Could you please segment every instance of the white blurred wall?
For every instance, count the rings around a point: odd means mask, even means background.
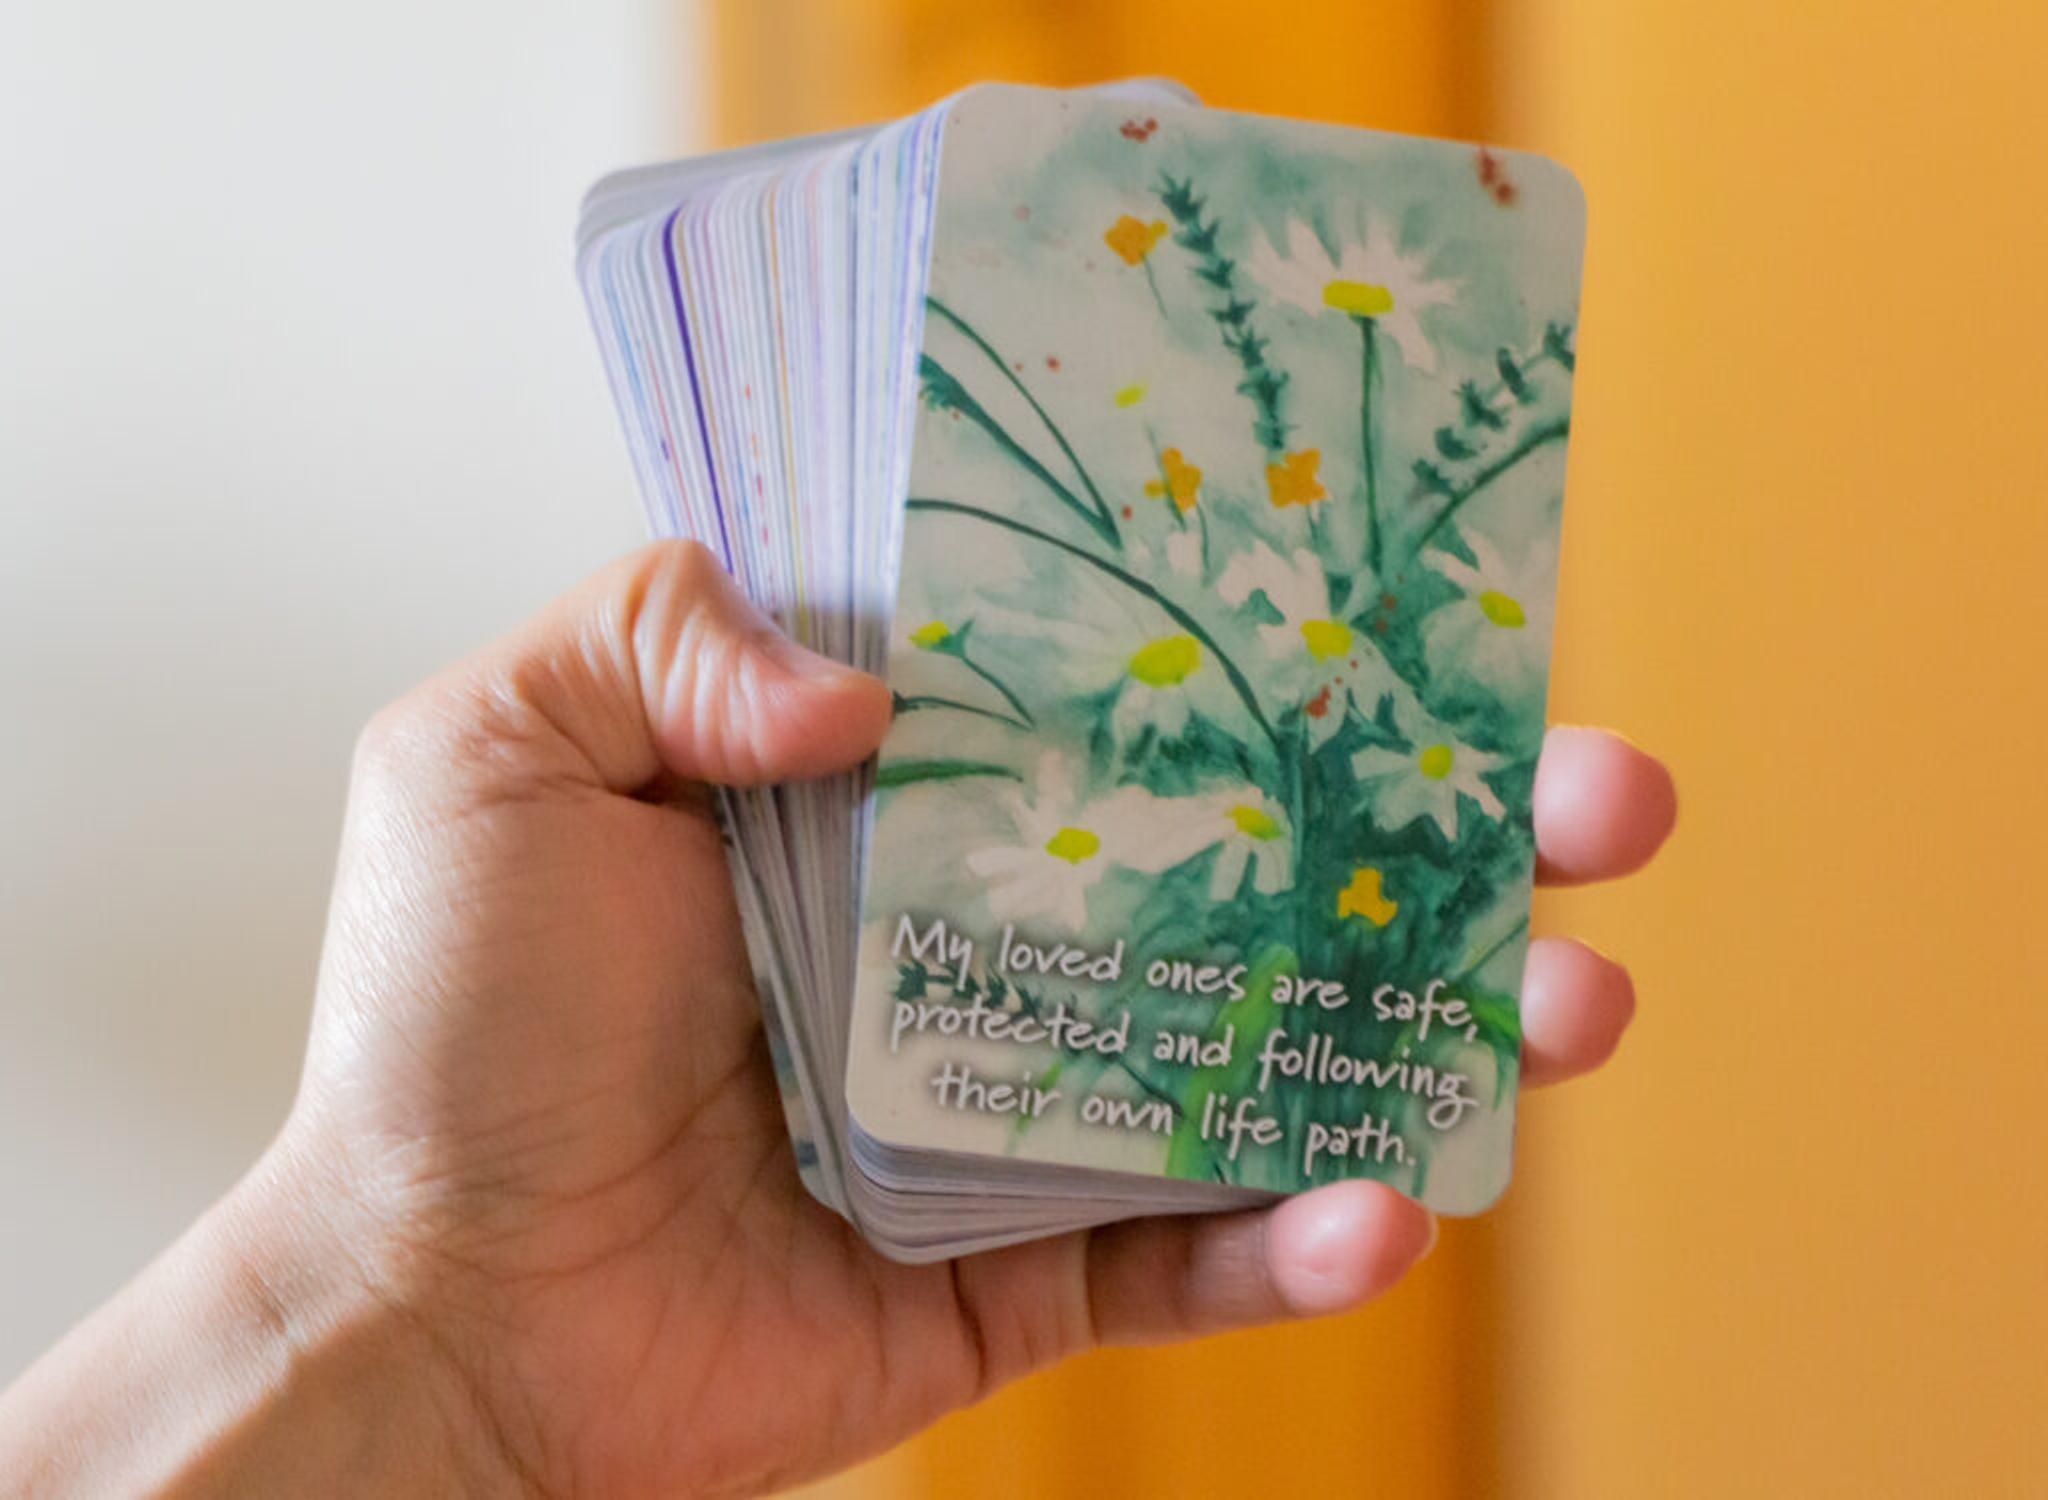
[[[363,0],[315,7],[250,0],[10,0],[0,7],[0,1384],[133,1271],[237,1175],[279,1122],[295,1081],[353,732],[373,707],[446,659],[480,642],[639,534],[630,479],[570,271],[569,237],[577,194],[604,168],[683,150],[693,130],[688,0]]]

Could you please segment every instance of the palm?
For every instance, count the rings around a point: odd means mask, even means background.
[[[402,1026],[374,1028],[395,1050],[353,1076],[378,1080],[351,1127],[391,1146],[423,1229],[423,1260],[448,1282],[439,1300],[462,1311],[447,1335],[517,1461],[604,1494],[676,1487],[758,1487],[830,1467],[885,1445],[1023,1365],[1059,1352],[1059,1278],[1073,1272],[1075,1245],[1056,1241],[948,1268],[889,1264],[800,1187],[788,1148],[715,828],[706,810],[581,791],[440,820],[404,908],[417,914],[394,935],[389,881],[377,885],[375,911],[354,910],[358,887],[345,876],[336,913],[336,951],[355,922],[415,953],[454,955],[431,970],[426,1008],[416,968],[378,964],[367,987],[354,969],[330,959],[321,1010],[409,1007]],[[991,1338],[983,1311],[994,1306],[1040,1309],[1043,1325]],[[403,994],[380,994],[375,974],[406,972]],[[889,1361],[888,1349],[917,1349],[917,1359]],[[316,1083],[329,1048],[314,1051]]]
[[[1337,1183],[1236,1215],[1143,1219],[922,1269],[888,1264],[800,1188],[788,1149],[716,830],[703,803],[660,793],[696,783],[755,785],[840,771],[875,752],[892,709],[883,684],[798,651],[736,593],[703,548],[669,543],[610,568],[511,637],[395,704],[371,726],[353,785],[305,1076],[290,1123],[263,1163],[184,1243],[12,1391],[14,1433],[49,1434],[43,1465],[134,1477],[136,1433],[153,1449],[174,1441],[119,1403],[79,1401],[68,1380],[98,1361],[127,1361],[138,1400],[157,1412],[174,1363],[134,1363],[169,1302],[181,1335],[195,1307],[227,1320],[219,1381],[193,1416],[211,1480],[261,1492],[302,1492],[285,1473],[358,1478],[366,1463],[432,1494],[453,1474],[537,1492],[749,1493],[853,1461],[1010,1377],[1097,1341],[1155,1341],[1353,1307],[1391,1285],[1428,1249],[1432,1222],[1418,1205],[1366,1179]],[[1533,800],[1542,877],[1600,879],[1640,865],[1671,826],[1670,778],[1642,753],[1593,731],[1553,731]],[[1525,1082],[1567,1077],[1603,1059],[1634,1006],[1626,973],[1581,944],[1532,942],[1522,983]],[[278,1358],[294,1373],[288,1391],[270,1390]]]
[[[307,1071],[287,1141],[340,1176],[349,1201],[368,1205],[383,1294],[411,1310],[462,1376],[494,1447],[539,1489],[607,1493],[753,1490],[851,1462],[1008,1378],[1097,1340],[1151,1341],[1353,1306],[1392,1283],[1427,1248],[1431,1221],[1412,1201],[1365,1180],[1321,1188],[1259,1213],[1137,1221],[923,1269],[887,1263],[801,1189],[787,1145],[716,829],[702,801],[655,794],[696,782],[753,783],[833,772],[871,754],[890,716],[882,684],[797,653],[735,592],[700,547],[656,546],[601,575],[510,639],[393,706],[372,729],[352,794]],[[1641,862],[1669,825],[1669,778],[1641,754],[1594,735],[1568,742],[1554,829],[1537,843],[1554,876],[1593,878]],[[1586,949],[1534,944],[1529,957],[1528,1010],[1528,1075],[1564,1076],[1603,1057],[1632,1006],[1625,974]]]

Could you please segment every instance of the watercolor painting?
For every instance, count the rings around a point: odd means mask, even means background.
[[[898,715],[879,764],[849,1091],[861,1127],[885,1141],[1284,1190],[1347,1176],[1374,1175],[1453,1213],[1484,1206],[1508,1173],[1533,851],[1530,793],[1544,717],[1584,210],[1570,175],[1538,157],[1193,109],[1130,111],[1114,102],[997,86],[968,93],[946,121],[890,677]],[[1123,1048],[1016,1042],[902,1017],[915,1007],[1071,1017],[1130,1032]],[[945,1094],[945,1067],[1060,1098],[1038,1113]],[[976,941],[965,966],[903,940],[937,922]],[[1274,1122],[1264,1133],[1219,1129],[1220,1110]]]

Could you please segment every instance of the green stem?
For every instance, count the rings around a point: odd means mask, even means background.
[[[1308,876],[1315,867],[1313,844],[1315,831],[1309,824],[1303,773],[1308,757],[1306,732],[1298,718],[1294,731],[1296,741],[1293,754],[1282,756],[1282,798],[1292,832],[1294,868],[1291,873],[1291,891],[1299,893],[1309,890]],[[1307,933],[1303,930],[1311,901],[1297,899],[1290,903],[1287,915],[1292,951],[1299,956],[1308,954]]]
[[[1046,486],[1060,502],[1070,508],[1103,539],[1115,544],[1119,539],[1114,523],[1100,506],[1093,510],[1021,445],[965,389],[955,376],[928,355],[920,356],[920,371],[928,390],[935,392],[934,400],[965,417],[982,429],[1011,460]]]
[[[1453,987],[1461,985],[1481,972],[1492,959],[1517,937],[1526,932],[1529,924],[1528,918],[1524,917],[1508,929],[1506,933],[1463,969],[1459,975],[1451,981]]]
[[[894,709],[898,714],[928,709],[950,709],[990,719],[1024,731],[1033,727],[1028,721],[999,711],[939,695],[899,695],[895,696]]]
[[[968,323],[944,303],[927,295],[926,302],[929,309],[936,312],[979,349],[1023,398],[1040,420],[1068,461],[1093,504],[1102,524],[1108,528],[1110,541],[1116,539],[1116,527],[1111,511],[1076,452],[1065,437],[1062,430],[1016,374],[1011,365]]]
[[[1517,352],[1512,355],[1521,369],[1527,371],[1552,360],[1550,352],[1540,342],[1535,350],[1526,354]],[[1489,403],[1508,393],[1508,387],[1505,380],[1497,378],[1480,392],[1481,398]]]
[[[967,656],[964,649],[950,653],[967,668],[998,692],[1024,722],[1022,727],[1032,727],[1035,723],[1033,717],[1013,691],[997,676]]]
[[[1163,319],[1168,317],[1167,309],[1163,300],[1149,256],[1141,262],[1145,277],[1158,310]]]
[[[1172,1093],[1146,1076],[1127,1056],[1119,1055],[1113,1059],[1113,1064],[1139,1085],[1142,1090],[1164,1103],[1176,1116],[1185,1117],[1185,1107]],[[1043,1012],[1040,1000],[1023,987],[1013,985],[1011,991],[1017,998],[1021,1009],[1034,1019],[1043,1019]]]
[[[1539,448],[1563,439],[1569,431],[1569,419],[1561,417],[1529,429],[1517,445],[1491,464],[1478,471],[1466,484],[1451,495],[1417,537],[1414,548],[1417,553],[1452,516],[1481,490]]]
[[[1362,339],[1360,421],[1361,457],[1368,525],[1368,557],[1375,581],[1382,579],[1383,561],[1382,524],[1379,505],[1372,406],[1373,386],[1376,374],[1376,323],[1371,317],[1357,317]]]
[[[1235,263],[1222,256],[1216,247],[1221,225],[1213,217],[1205,221],[1202,215],[1203,200],[1194,195],[1192,178],[1177,182],[1164,173],[1154,190],[1179,228],[1174,241],[1196,259],[1196,276],[1223,296],[1223,303],[1206,307],[1226,347],[1237,359],[1245,377],[1237,388],[1254,407],[1254,438],[1269,456],[1276,459],[1285,451],[1288,426],[1281,418],[1280,401],[1289,377],[1271,367],[1264,358],[1267,341],[1257,336],[1251,318],[1256,306],[1239,289]]]
[[[1036,540],[1060,550],[1114,578],[1138,594],[1150,600],[1215,656],[1218,664],[1256,724],[1276,750],[1279,746],[1278,736],[1260,708],[1249,680],[1198,621],[1149,583],[1081,547],[1022,522],[958,502],[928,498],[912,498],[906,501],[906,509],[958,515],[979,520]]]

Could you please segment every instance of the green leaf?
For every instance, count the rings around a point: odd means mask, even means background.
[[[1543,351],[1567,372],[1575,370],[1575,352],[1571,343],[1571,331],[1568,326],[1553,322],[1547,325],[1543,337]]]
[[[1525,404],[1535,400],[1534,386],[1529,382],[1510,350],[1503,348],[1497,351],[1496,362],[1502,382],[1516,399]]]
[[[1422,489],[1431,493],[1447,497],[1456,494],[1456,488],[1437,466],[1424,459],[1416,459],[1411,470]]]
[[[1497,431],[1508,425],[1506,417],[1495,411],[1473,381],[1467,380],[1459,388],[1462,417],[1467,424],[1473,426],[1484,426]]]
[[[1008,767],[988,762],[936,759],[894,761],[879,768],[876,774],[877,788],[890,788],[919,782],[958,779],[980,776],[993,776],[1022,781],[1020,773]]]

